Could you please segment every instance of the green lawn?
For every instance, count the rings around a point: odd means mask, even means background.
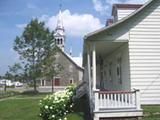
[[[35,95],[20,95],[13,97],[8,98],[4,100],[0,100],[0,120],[40,120],[39,116],[38,118],[39,110],[39,105],[38,107],[39,100],[43,98],[47,94],[39,94]],[[80,102],[76,102],[78,103],[75,108],[75,113],[73,113],[67,116],[68,118],[68,120],[84,120],[84,116],[87,120],[89,120],[88,116],[86,116],[88,112],[86,99],[84,98],[78,101],[81,101],[81,104]],[[160,120],[160,106],[143,106],[145,118],[144,116],[143,120]],[[84,113],[86,114],[83,114]]]
[[[32,95],[21,95],[14,97],[9,98],[5,100],[0,101],[0,120],[40,120],[39,116],[38,118],[39,109],[39,105],[38,107],[39,100],[45,96],[45,94],[39,94],[34,96]],[[81,114],[74,113],[69,115],[68,116],[68,120],[83,120],[83,115]]]
[[[160,106],[143,106],[144,113],[144,117],[143,120],[160,120]]]

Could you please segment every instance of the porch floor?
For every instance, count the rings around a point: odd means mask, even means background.
[[[135,118],[142,117],[143,115],[143,110],[129,109],[123,109],[119,110],[115,109],[117,110],[102,110],[95,112],[94,113],[94,118]],[[97,119],[93,119],[95,120]]]

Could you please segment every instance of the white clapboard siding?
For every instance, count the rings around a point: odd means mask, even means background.
[[[157,0],[157,3],[155,3],[150,6],[146,9],[140,14],[136,17],[132,19],[135,19],[132,25],[132,27],[129,34],[130,36],[129,45],[130,65],[130,72],[131,86],[133,90],[133,88],[140,89],[141,93],[141,103],[144,104],[160,104],[160,1]]]
[[[118,10],[117,14],[118,16],[118,20],[120,20],[125,17],[127,16],[136,10],[136,9],[125,10],[119,9]]]

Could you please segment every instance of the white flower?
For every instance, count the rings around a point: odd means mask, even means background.
[[[46,104],[45,109],[48,109],[48,106]]]
[[[66,116],[64,119],[65,120],[67,120]]]
[[[70,107],[73,107],[73,105],[70,105]]]
[[[56,117],[54,116],[56,115],[52,115],[52,118]]]
[[[53,109],[52,105],[50,108],[51,109]]]
[[[63,120],[61,118],[58,120]]]

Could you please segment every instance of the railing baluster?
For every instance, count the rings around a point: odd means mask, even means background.
[[[99,103],[100,109],[103,105],[102,104],[102,94],[99,94]]]
[[[128,96],[127,98],[128,93],[125,93],[125,106],[128,106],[128,98],[127,100]]]
[[[121,106],[120,103],[120,94],[116,94],[118,95],[118,103],[117,101],[118,105],[116,106],[120,107]]]
[[[106,109],[107,105],[107,94],[104,94],[104,106]]]
[[[107,94],[107,105],[109,108],[110,104],[110,100],[108,92]]]
[[[112,92],[108,91],[104,92],[98,91],[99,92],[95,92],[95,111],[97,111],[101,109],[114,109],[112,108],[117,109],[115,108],[120,109],[128,108],[132,108],[136,109],[134,108],[140,109],[139,96],[139,91],[134,92],[130,92],[116,91],[110,91]]]
[[[130,98],[131,94],[130,92],[128,95],[128,106],[132,107],[130,106],[132,106],[131,103],[131,96]]]
[[[117,103],[116,96],[117,94],[115,92],[114,97],[114,106],[117,107]]]

